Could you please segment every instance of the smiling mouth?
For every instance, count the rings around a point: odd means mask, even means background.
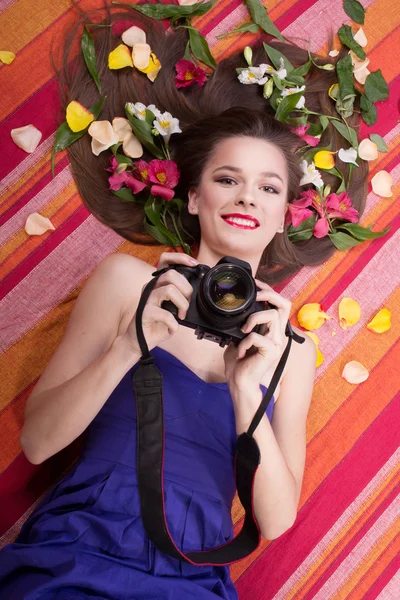
[[[228,216],[227,217],[223,216],[222,215],[222,219],[227,223],[232,226],[244,229],[257,229],[259,226],[258,222],[254,220],[240,217]]]

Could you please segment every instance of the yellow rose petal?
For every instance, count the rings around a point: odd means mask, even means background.
[[[123,151],[125,155],[131,158],[140,158],[143,154],[143,148],[141,143],[132,132],[126,136],[123,141]]]
[[[392,197],[393,195],[391,188],[393,181],[392,177],[386,170],[382,170],[377,172],[371,180],[372,189],[374,193],[380,196],[385,197]]]
[[[324,169],[329,170],[335,166],[334,157],[333,159],[334,152],[324,150],[317,152],[314,156],[314,163],[315,167]]]
[[[73,132],[77,132],[81,131],[87,127],[94,119],[94,115],[87,109],[83,105],[76,101],[71,101],[68,105],[66,109],[66,120],[68,125]]]
[[[108,67],[113,70],[121,69],[128,66],[133,67],[133,63],[130,49],[125,44],[121,44],[110,53],[109,52],[108,61]]]
[[[338,307],[339,315],[339,323],[341,328],[345,330],[350,326],[352,326],[358,322],[361,316],[361,308],[358,302],[348,297],[343,297],[340,302]]]
[[[337,332],[335,331],[331,331],[331,335],[333,338],[336,334],[337,336]]]
[[[161,64],[154,53],[151,53],[149,63],[147,67],[143,69],[138,69],[142,72],[147,74],[148,79],[149,79],[153,82],[158,74],[161,68]]]
[[[48,218],[43,216],[36,212],[32,213],[27,217],[25,225],[25,230],[28,235],[41,235],[45,232],[49,230],[55,230],[55,228],[51,222]]]
[[[14,60],[16,56],[15,53],[14,53],[10,51],[0,51],[0,61],[7,65],[11,64]]]
[[[134,66],[141,71],[144,72],[144,70],[148,68],[150,62],[150,58],[151,50],[150,45],[146,43],[138,43],[133,46],[132,51],[132,57]]]
[[[324,324],[326,320],[330,320],[333,318],[323,312],[319,303],[310,303],[304,305],[299,311],[297,315],[298,322],[304,329],[311,330],[320,328]]]
[[[360,362],[356,361],[349,361],[345,366],[342,373],[342,377],[348,382],[353,384],[357,384],[362,382],[366,380],[369,376],[369,372]]]
[[[144,30],[136,26],[132,26],[122,34],[122,40],[125,45],[132,47],[138,43],[146,43],[146,34]]]
[[[40,143],[42,137],[42,133],[33,125],[32,124],[11,130],[11,136],[14,142],[17,146],[23,150],[28,153],[32,153]]]
[[[317,350],[316,365],[316,367],[320,366],[324,360],[324,357],[318,347],[320,342],[319,338],[316,334],[312,332],[306,331],[305,333],[313,340]]]
[[[369,139],[365,137],[360,143],[358,149],[358,154],[361,159],[369,161],[374,160],[378,157],[378,150],[376,144]]]
[[[384,308],[379,311],[371,321],[367,324],[367,328],[377,333],[382,333],[387,331],[391,326],[391,311],[385,308]]]
[[[332,85],[331,85],[328,91],[328,96],[334,100],[335,100],[338,98],[339,92],[339,85],[340,84],[336,83]]]

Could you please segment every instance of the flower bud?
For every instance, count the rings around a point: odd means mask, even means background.
[[[327,63],[327,64],[320,66],[319,67],[319,68],[324,70],[331,71],[335,70],[335,65],[330,63]]]
[[[264,84],[263,91],[263,97],[266,99],[268,99],[271,95],[273,91],[274,83],[272,78],[271,78]]]
[[[252,49],[250,46],[246,46],[244,49],[244,57],[246,61],[249,66],[252,66]]]

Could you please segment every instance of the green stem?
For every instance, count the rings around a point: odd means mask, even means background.
[[[170,213],[173,224],[178,238],[181,244],[182,248],[186,249],[185,248],[185,244],[182,239],[178,228],[176,222],[173,212],[172,210]]]

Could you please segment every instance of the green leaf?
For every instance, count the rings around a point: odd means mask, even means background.
[[[338,35],[342,43],[355,53],[360,59],[364,60],[366,57],[366,53],[360,45],[354,38],[353,29],[348,25],[343,25],[338,31]]]
[[[383,100],[389,97],[389,89],[387,84],[385,80],[382,75],[380,68],[379,70],[370,73],[367,77],[365,81],[364,87],[364,91],[366,96],[370,101],[374,103],[378,101]]]
[[[149,17],[156,19],[162,19],[174,17],[175,18],[200,16],[206,13],[215,4],[215,0],[212,0],[208,2],[200,2],[193,5],[185,6],[181,6],[173,4],[164,4],[160,3],[152,4],[143,4],[139,5],[135,4],[129,4],[113,1],[112,4],[125,6],[129,6],[133,9]]]
[[[189,39],[188,41],[185,48],[184,59],[190,61],[192,61],[192,57],[190,51],[190,46]]]
[[[370,137],[371,141],[375,143],[379,151],[383,152],[387,152],[388,150],[385,140],[379,135],[377,134],[370,134]]]
[[[364,121],[367,125],[372,125],[376,122],[377,118],[377,110],[374,104],[367,99],[362,93],[361,95],[360,104],[361,110],[361,114]]]
[[[123,187],[119,189],[121,190],[114,190],[112,191],[113,195],[114,195],[125,201],[130,202],[137,202],[137,201],[131,189],[126,187]]]
[[[310,239],[313,235],[313,230],[315,225],[316,219],[316,215],[312,215],[307,219],[302,222],[298,227],[294,228],[291,224],[288,229],[288,236],[291,242],[296,242]]]
[[[381,231],[375,232],[371,231],[370,226],[366,228],[362,227],[355,223],[345,223],[347,224],[342,224],[335,227],[337,229],[344,229],[349,232],[357,239],[361,241],[365,241],[371,239],[375,239],[384,236],[392,227],[388,227]]]
[[[280,59],[283,58],[284,66],[288,74],[294,70],[293,66],[290,62],[281,52],[270,46],[265,43],[263,43],[264,50],[271,61],[275,68],[275,69],[279,69],[281,65],[280,64]]]
[[[126,115],[132,127],[133,132],[137,138],[155,157],[160,159],[164,158],[162,150],[157,147],[154,142],[153,138],[152,129],[152,125],[145,120],[137,119],[139,118],[133,117],[126,109]]]
[[[284,97],[277,107],[276,113],[275,114],[275,118],[279,121],[285,121],[285,120],[295,107],[297,103],[300,99],[304,92],[298,92]]]
[[[332,120],[332,124],[336,129],[350,144],[350,145],[356,149],[358,148],[358,143],[357,134],[355,130],[349,127],[344,123],[336,120]]]
[[[305,81],[304,77],[297,75],[293,75],[294,71],[292,71],[288,76],[288,78],[283,82],[289,84],[289,86],[292,86],[293,84],[297,86],[302,86],[305,82]]]
[[[200,34],[198,30],[191,27],[189,27],[189,41],[191,50],[193,54],[197,59],[211,68],[216,69],[216,61],[212,55],[206,39]]]
[[[133,165],[133,163],[132,159],[123,154],[124,155],[119,154],[115,154],[115,158],[116,158],[118,164],[127,164],[131,166]]]
[[[53,178],[54,176],[54,164],[55,154],[60,151],[65,149],[85,134],[90,126],[90,124],[84,129],[78,132],[72,132],[66,121],[57,128],[55,138],[55,142],[52,149],[51,162],[51,170]],[[95,105],[88,109],[94,116],[95,120],[97,119],[101,111],[106,98],[106,95]]]
[[[342,232],[337,232],[335,233],[328,233],[328,236],[338,250],[346,250],[352,247],[356,246],[362,242],[355,239],[351,236],[346,233]]]
[[[319,116],[321,117],[319,117],[322,128],[322,131],[325,131],[329,124],[329,120],[326,116],[322,115]]]
[[[147,200],[144,207],[145,213],[149,223],[152,228],[153,233],[149,232],[150,227],[147,231],[151,235],[163,243],[173,244],[175,246],[180,244],[178,238],[165,227],[161,220],[161,212],[163,201],[154,197],[155,196],[150,195]],[[168,240],[166,242],[162,240]]]
[[[308,60],[307,62],[299,67],[295,68],[290,74],[291,77],[296,76],[304,77],[308,73],[310,69],[312,64],[312,60]]]
[[[145,231],[154,238],[161,243],[168,246],[176,246],[180,245],[179,240],[175,238],[174,242],[163,232],[161,231],[155,226],[149,223],[145,216],[143,223]]]
[[[361,3],[356,0],[344,0],[343,6],[346,14],[354,21],[359,24],[364,24],[365,10]]]
[[[151,124],[151,128],[153,127],[153,123],[155,119],[155,116],[153,112],[147,108],[146,107],[145,114],[145,120],[150,126]]]
[[[100,94],[101,94],[101,84],[98,76],[96,58],[94,41],[93,41],[92,37],[86,27],[85,25],[84,27],[81,40],[81,47],[85,62],[87,66],[88,70],[94,81],[97,87]]]
[[[253,23],[246,23],[240,27],[225,34],[223,34],[216,36],[217,39],[221,39],[225,37],[233,34],[246,32],[257,33],[259,32],[259,27],[257,24]]]
[[[353,81],[353,69],[351,57],[348,53],[343,59],[339,60],[336,64],[336,69],[339,85],[339,96],[342,101],[351,95],[355,95],[355,91]]]
[[[286,121],[287,124],[293,127],[298,127],[307,125],[307,115],[303,114],[303,115],[299,117],[295,117],[287,118]]]
[[[273,23],[268,15],[265,7],[261,4],[259,0],[245,0],[245,4],[247,5],[253,22],[260,26],[265,32],[278,39],[285,42],[285,38],[282,35],[277,27]]]

